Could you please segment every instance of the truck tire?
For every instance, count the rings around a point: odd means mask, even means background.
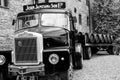
[[[101,36],[100,39],[100,43],[104,43],[105,41],[103,34],[99,35]]]
[[[90,43],[90,41],[88,33],[85,33],[85,39],[86,43]]]
[[[113,46],[110,46],[107,51],[110,55],[115,55],[115,51],[113,50]]]
[[[112,43],[114,39],[112,35],[111,36],[111,41]]]
[[[98,51],[99,50],[95,47],[93,47],[91,48],[92,54],[96,54]]]
[[[71,64],[68,70],[60,73],[59,72],[60,80],[73,80],[73,71],[72,64]]]
[[[77,47],[76,45],[76,52],[74,56],[74,64],[73,65],[74,69],[82,69],[83,67],[83,49],[82,45],[78,45]]]
[[[8,74],[7,69],[3,69],[1,70],[0,71],[0,80],[11,80],[8,78]]]
[[[112,42],[111,35],[109,35],[109,42],[111,45]]]
[[[80,54],[76,55],[75,59],[76,57],[76,61],[75,64],[74,69],[82,69],[83,67],[83,59],[82,55],[78,55]]]
[[[104,37],[105,41],[105,43],[108,43],[108,38],[106,34]]]
[[[5,80],[2,72],[0,72],[0,80]]]
[[[91,59],[92,54],[91,47],[85,47],[84,51],[85,57],[85,59]]]
[[[107,36],[108,43],[110,44],[111,42],[110,35],[109,34],[105,36]]]
[[[98,34],[96,34],[95,41],[97,43],[101,42],[100,41],[100,38]]]
[[[94,34],[90,34],[90,43],[95,43],[95,38]]]
[[[115,55],[119,55],[119,47],[117,46],[113,46],[113,51]]]

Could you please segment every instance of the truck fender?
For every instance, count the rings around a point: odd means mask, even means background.
[[[82,51],[82,44],[76,44],[75,47],[75,52],[77,52],[82,53],[83,49]]]

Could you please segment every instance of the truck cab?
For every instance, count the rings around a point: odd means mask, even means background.
[[[21,80],[24,78],[26,80],[29,75],[29,79],[33,78],[33,80],[36,80],[36,75],[38,79],[41,76],[43,76],[55,74],[55,76],[59,74],[61,80],[71,80],[73,76],[73,68],[76,69],[81,69],[82,67],[82,51],[81,44],[78,39],[79,36],[76,29],[75,28],[74,24],[75,22],[75,17],[73,17],[71,11],[65,9],[65,3],[63,2],[54,2],[52,3],[44,3],[32,5],[25,5],[24,8],[25,11],[18,14],[17,16],[15,32],[14,39],[14,48],[12,56],[12,63],[14,64],[9,65],[8,72],[13,75],[10,76],[16,76],[18,80],[20,79]]]

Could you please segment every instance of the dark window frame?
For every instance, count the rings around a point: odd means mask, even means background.
[[[89,23],[89,19],[90,21],[89,16],[87,16],[87,26],[89,26],[90,22]]]
[[[8,0],[0,0],[0,6],[3,7],[8,7]]]
[[[82,25],[82,15],[81,14],[77,15],[79,16],[79,24]]]

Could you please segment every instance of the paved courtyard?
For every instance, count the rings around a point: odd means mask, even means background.
[[[91,60],[84,60],[83,66],[84,65],[82,70],[76,70],[74,74],[74,79],[72,80],[120,80],[120,55],[116,56],[118,55],[99,54],[94,56],[93,56]]]

